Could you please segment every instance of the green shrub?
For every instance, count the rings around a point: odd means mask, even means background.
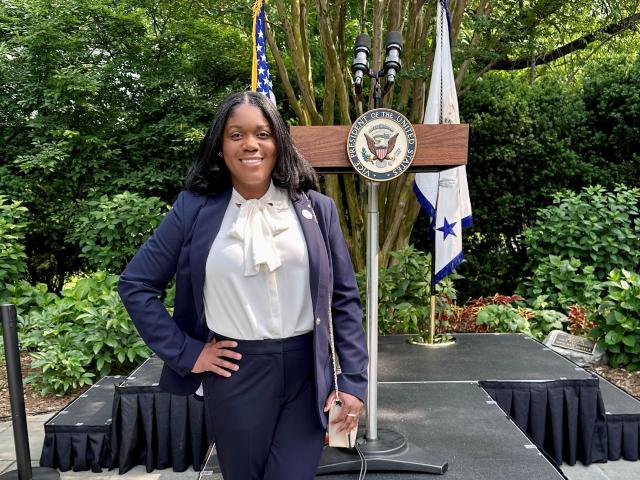
[[[513,333],[524,333],[532,337],[532,334],[528,320],[525,316],[521,315],[518,310],[509,305],[487,305],[477,314],[476,323],[479,325],[487,325],[490,332]]]
[[[524,232],[525,242],[530,263],[534,268],[550,255],[577,259],[585,265],[593,266],[595,276],[603,281],[613,268],[624,268],[635,270],[640,262],[640,218],[639,214],[640,188],[629,188],[619,185],[610,193],[600,186],[588,187],[576,193],[567,190],[553,195],[553,204],[538,211],[534,225]]]
[[[567,316],[557,311],[546,309],[533,309],[521,307],[515,307],[510,304],[490,304],[485,306],[477,313],[476,322],[477,325],[486,325],[489,332],[512,333],[523,333],[533,337],[541,341],[551,330],[558,329],[562,330],[564,326],[568,321]]]
[[[606,284],[607,293],[599,307],[597,320],[599,325],[589,335],[598,337],[609,354],[610,364],[615,367],[624,366],[630,371],[640,370],[640,274],[621,269],[612,271]]]
[[[134,193],[125,192],[109,198],[105,195],[96,200],[90,200],[85,203],[83,212],[75,219],[73,231],[69,235],[69,240],[79,246],[88,269],[92,271],[103,270],[117,274],[121,272],[128,261],[157,226],[167,210],[166,204],[157,197],[144,198]]]
[[[607,173],[607,181],[637,185],[640,178],[640,137],[637,132],[640,121],[640,57],[607,58],[604,62],[592,66],[585,76],[582,94],[588,121],[586,126],[590,134],[582,145],[583,154],[589,162],[599,158]]]
[[[431,290],[429,281],[431,268],[430,255],[423,252],[410,245],[404,249],[390,253],[394,260],[393,264],[388,268],[381,268],[379,272],[378,293],[378,330],[380,334],[407,333],[420,333],[428,321],[430,310],[430,300]],[[445,323],[450,307],[450,303],[456,299],[456,291],[453,285],[453,280],[459,277],[452,273],[436,285],[436,291],[437,295],[436,314],[441,327],[446,327]],[[363,308],[366,307],[366,272],[360,272],[357,276]]]
[[[42,395],[52,393],[63,395],[69,391],[93,384],[95,374],[87,370],[87,365],[90,361],[90,357],[75,343],[76,339],[69,335],[64,335],[45,349],[31,354],[32,358],[31,368],[41,369],[41,373],[32,373],[25,381],[33,383]]]
[[[23,277],[26,271],[26,257],[24,243],[24,233],[25,223],[24,219],[27,209],[21,205],[19,201],[11,201],[6,197],[0,194],[0,285],[7,283],[13,283]]]
[[[541,78],[532,84],[514,76],[495,73],[483,76],[460,100],[460,108],[463,121],[470,124],[468,173],[471,202],[473,208],[474,226],[464,237],[465,261],[458,270],[467,280],[460,283],[460,290],[471,297],[488,296],[500,292],[512,292],[516,288],[527,260],[526,251],[522,243],[522,230],[532,221],[535,210],[549,203],[553,193],[566,188],[579,188],[594,181],[601,176],[581,155],[579,147],[585,135],[586,115],[579,88],[548,78]]]
[[[531,318],[529,318],[530,329],[533,337],[539,340],[543,340],[548,333],[553,330],[564,330],[565,326],[569,321],[568,317],[562,313],[554,310],[544,309],[546,310],[531,310]]]
[[[0,302],[14,304],[16,308],[18,320],[18,331],[21,342],[24,335],[28,333],[30,327],[26,319],[28,314],[35,310],[42,310],[47,306],[54,303],[59,297],[55,294],[48,292],[46,284],[38,284],[34,286],[24,280],[11,284],[6,284],[0,293]],[[21,343],[21,346],[25,349],[25,345]]]
[[[591,310],[595,310],[600,300],[600,293],[602,289],[601,283],[594,273],[595,269],[592,265],[584,265],[576,258],[567,259],[554,255],[550,255],[545,258],[541,258],[532,275],[519,286],[518,293],[528,298],[535,303],[544,303],[545,307],[565,311],[569,306],[578,304]]]
[[[556,194],[552,205],[538,211],[535,223],[523,233],[528,251],[531,275],[518,286],[518,293],[531,301],[541,297],[551,308],[566,310],[571,305],[579,304],[591,312],[597,309],[602,292],[602,283],[613,268],[626,268],[635,271],[640,264],[640,219],[638,207],[640,200],[640,189],[617,186],[613,192],[607,192],[602,186],[588,187],[577,193],[567,191]]]
[[[149,356],[149,351],[135,330],[116,292],[118,277],[100,271],[91,276],[79,279],[73,286],[63,289],[61,296],[41,310],[34,309],[26,316],[21,341],[23,347],[34,350],[32,367],[41,368],[27,379],[36,385],[42,394],[50,393],[63,394],[72,389],[91,384],[94,377],[131,369]]]

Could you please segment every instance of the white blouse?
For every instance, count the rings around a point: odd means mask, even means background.
[[[234,189],[218,234],[212,245],[207,259],[204,289],[204,305],[207,324],[212,331],[227,337],[242,340],[274,339],[291,337],[309,332],[313,329],[313,314],[310,290],[308,253],[304,236],[292,204],[286,192],[272,185],[261,199],[246,200]]]

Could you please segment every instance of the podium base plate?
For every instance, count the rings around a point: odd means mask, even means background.
[[[374,440],[368,440],[363,437],[358,439],[358,445],[365,457],[367,465],[367,471],[410,472],[437,474],[444,474],[448,468],[448,463],[444,461],[429,463],[434,460],[427,461],[427,453],[422,449],[408,442],[404,436],[395,431],[387,429],[378,429],[378,438]],[[356,449],[347,449],[326,447],[323,451],[319,466],[317,471],[317,475],[353,472],[359,472],[361,468],[361,460]]]

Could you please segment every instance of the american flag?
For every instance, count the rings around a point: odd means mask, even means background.
[[[270,98],[273,103],[277,103],[272,89],[273,85],[266,56],[265,21],[264,0],[257,0],[253,8],[253,21],[254,25],[253,32],[253,56],[252,79],[252,90],[259,92]]]

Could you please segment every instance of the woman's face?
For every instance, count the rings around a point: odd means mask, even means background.
[[[275,165],[277,152],[275,139],[268,121],[258,107],[248,104],[237,105],[228,118],[223,133],[222,149],[225,163],[230,172],[232,185],[245,199],[259,198],[265,194],[270,185],[272,171]]]

